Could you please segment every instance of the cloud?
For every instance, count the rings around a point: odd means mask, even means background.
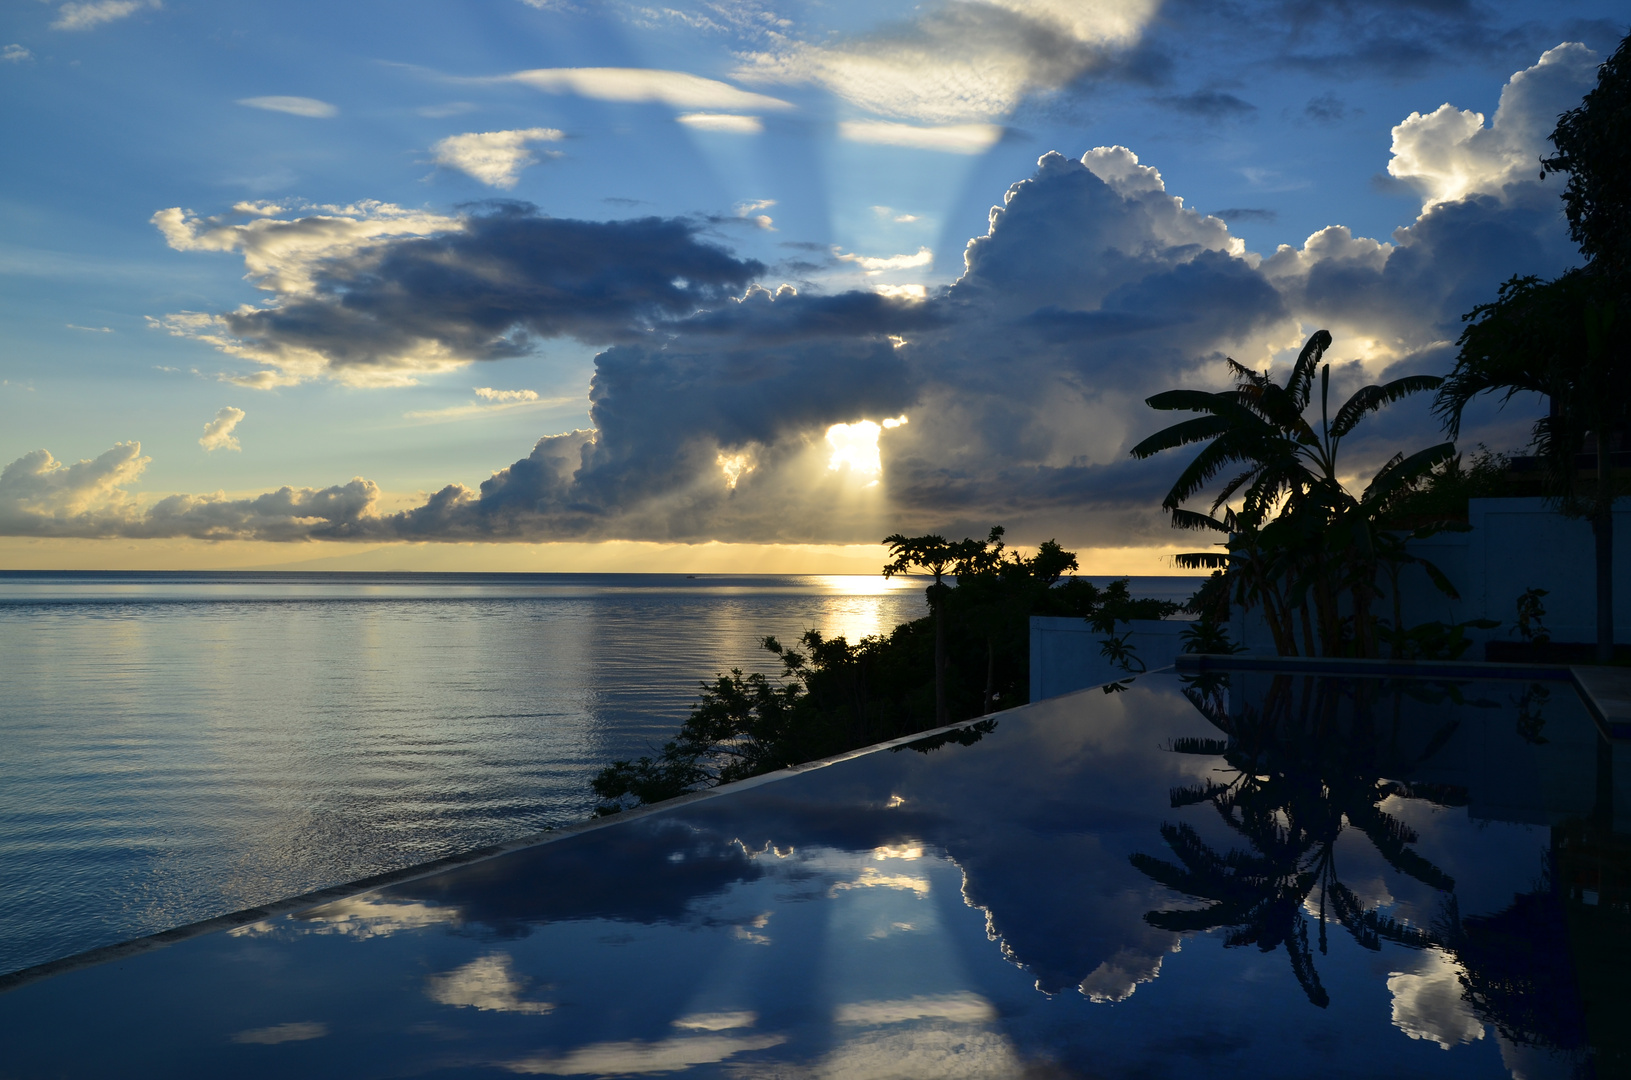
[[[522,1014],[541,1015],[551,1012],[555,1006],[549,1002],[521,1000],[520,996],[529,980],[514,974],[512,970],[513,959],[504,953],[496,952],[475,960],[451,972],[427,978],[427,995],[436,1002],[455,1007],[469,1007],[481,1011],[513,1012]]]
[[[320,1022],[292,1022],[268,1027],[246,1030],[235,1033],[231,1038],[233,1042],[245,1044],[275,1045],[287,1042],[306,1041],[323,1037],[329,1033],[328,1025]]]
[[[335,106],[317,99],[295,96],[262,96],[236,100],[238,104],[253,108],[312,118],[330,118],[338,115],[339,109]]]
[[[556,68],[522,71],[501,78],[551,93],[568,93],[604,101],[623,103],[661,103],[677,109],[742,112],[792,109],[791,103],[774,97],[742,90],[727,83],[683,72],[640,68]]]
[[[1005,130],[997,124],[974,123],[928,127],[885,121],[843,121],[838,126],[840,137],[849,141],[971,155],[982,153],[1001,140]]]
[[[1258,107],[1232,94],[1216,90],[1195,91],[1187,95],[1167,96],[1157,99],[1162,103],[1181,112],[1208,119],[1244,119],[1255,115]]]
[[[1031,542],[1054,534],[1076,545],[1133,545],[1174,539],[1158,506],[1177,463],[1130,461],[1127,448],[1163,423],[1142,401],[1171,386],[1223,386],[1225,355],[1258,368],[1285,363],[1315,326],[1332,330],[1334,376],[1343,394],[1385,372],[1446,371],[1462,315],[1512,273],[1556,274],[1574,258],[1554,188],[1518,171],[1456,199],[1427,199],[1419,216],[1383,239],[1333,225],[1264,256],[1249,251],[1227,221],[1262,220],[1245,208],[1211,216],[1194,210],[1128,148],[1105,146],[1074,159],[1050,152],[992,208],[987,230],[964,247],[962,276],[950,286],[882,286],[829,294],[763,285],[765,267],[698,238],[697,223],[658,219],[603,223],[547,219],[525,204],[495,203],[449,218],[382,207],[306,210],[247,203],[222,220],[165,210],[154,221],[183,250],[238,251],[269,302],[231,313],[172,316],[168,326],[261,361],[267,378],[409,379],[436,366],[523,355],[537,339],[564,334],[601,345],[589,389],[590,428],[548,435],[486,479],[452,482],[408,510],[380,515],[366,481],[254,503],[213,496],[165,511],[124,494],[138,467],[105,463],[96,513],[49,507],[13,515],[22,530],[318,537],[388,540],[579,540],[863,542],[895,529],[976,535],[998,520]],[[1505,145],[1573,102],[1551,80],[1577,67],[1566,47],[1511,80],[1494,127]],[[1346,444],[1355,470],[1439,435],[1423,404],[1407,403],[1370,422]],[[927,248],[910,255],[833,253],[858,271],[884,273],[929,263]],[[866,467],[831,469],[834,430],[861,444]],[[1418,177],[1424,142],[1404,139],[1398,173]],[[1136,983],[1159,955],[1139,953],[1111,974]],[[459,409],[540,406],[481,398]],[[18,473],[55,475],[48,455]]]
[[[472,362],[526,355],[536,339],[569,335],[594,344],[630,339],[717,302],[746,285],[764,266],[697,239],[698,226],[683,220],[650,218],[613,222],[593,222],[547,217],[525,203],[491,203],[454,218],[369,202],[296,217],[285,206],[241,203],[232,215],[204,220],[178,207],[158,212],[152,221],[178,251],[243,251],[249,280],[274,295],[268,303],[219,314],[175,313],[153,322],[170,333],[203,341],[265,367],[239,384],[268,387],[324,376],[355,385],[410,385],[422,374],[456,369]]]
[[[1598,56],[1580,43],[1564,43],[1544,53],[1535,65],[1514,75],[1503,89],[1493,121],[1485,128],[1483,113],[1458,109],[1447,103],[1427,115],[1415,111],[1392,130],[1393,142],[1388,174],[1410,184],[1422,194],[1424,209],[1476,195],[1502,196],[1509,185],[1530,180],[1539,173],[1538,159],[1552,149],[1547,140],[1559,114],[1575,106],[1596,83]]]
[[[1346,116],[1346,104],[1333,93],[1328,92],[1310,99],[1304,108],[1304,116],[1318,123],[1327,124],[1340,123]]]
[[[246,415],[243,410],[232,407],[222,407],[210,422],[205,424],[203,434],[197,442],[207,451],[226,449],[236,451],[241,450],[240,443],[233,433],[237,425]]]
[[[430,106],[423,106],[415,110],[418,115],[434,119],[445,118],[465,114],[476,110],[479,106],[469,102],[451,102],[445,104]]]
[[[285,487],[256,497],[234,499],[223,495],[173,495],[142,504],[126,489],[138,482],[151,459],[142,455],[139,442],[118,444],[94,459],[67,464],[41,449],[25,455],[0,469],[0,535],[53,537],[138,538],[187,537],[212,540],[255,539],[287,541],[320,538],[348,539],[373,511],[379,488],[362,478],[323,489]]]
[[[433,147],[435,163],[459,170],[488,185],[505,189],[512,188],[518,180],[522,169],[537,162],[527,149],[529,143],[561,140],[565,134],[554,128],[535,127],[524,129],[455,135],[440,140]]]
[[[498,390],[488,387],[477,387],[473,391],[484,400],[499,404],[508,403],[531,402],[539,400],[538,392],[529,389],[515,390]]]
[[[940,124],[988,121],[1010,114],[1028,95],[1059,90],[1086,70],[1104,62],[1111,51],[1134,45],[1159,6],[1156,0],[1132,0],[1116,4],[1083,4],[1065,0],[960,0],[926,7],[915,19],[871,32],[819,43],[788,41],[765,51],[747,54],[737,76],[747,81],[819,84],[860,109],[882,116]]]
[[[503,1063],[503,1067],[514,1073],[570,1076],[588,1074],[603,1075],[654,1074],[685,1070],[692,1066],[723,1062],[738,1054],[774,1047],[787,1041],[787,1035],[710,1035],[684,1036],[649,1042],[637,1040],[587,1044],[558,1057],[542,1055]]]
[[[762,121],[758,116],[717,113],[682,113],[675,118],[680,123],[701,130],[739,134],[760,134],[765,129]]]
[[[991,1002],[972,992],[957,993],[889,1000],[878,1000],[839,1005],[835,1010],[834,1021],[839,1024],[883,1025],[922,1020],[941,1020],[962,1023],[987,1023],[997,1019],[998,1014]]]
[[[34,59],[31,51],[22,45],[13,43],[5,46],[0,51],[0,62],[9,62],[18,63]]]
[[[76,2],[64,3],[59,9],[57,19],[50,24],[52,29],[76,31],[88,30],[100,25],[128,17],[143,9],[157,9],[163,6],[159,0],[90,0],[90,2]]]
[[[1240,221],[1258,221],[1269,223],[1276,221],[1278,216],[1277,212],[1271,209],[1255,208],[1231,208],[1212,212],[1213,216],[1231,224]]]
[[[1392,998],[1392,1023],[1411,1038],[1435,1042],[1443,1049],[1483,1039],[1486,1031],[1464,998],[1462,980],[1466,975],[1455,960],[1435,948],[1421,951],[1414,971],[1391,973],[1386,983]]]
[[[673,1020],[671,1026],[689,1030],[714,1031],[728,1030],[751,1027],[756,1024],[758,1017],[754,1011],[741,1011],[690,1014]]]
[[[750,221],[760,228],[769,231],[775,231],[772,219],[769,215],[757,212],[776,206],[778,201],[770,199],[760,199],[739,203],[733,208],[737,218]]]
[[[841,253],[839,249],[833,248],[833,254],[839,261],[853,263],[859,266],[870,276],[893,270],[931,266],[933,262],[933,253],[928,247],[920,247],[917,253],[910,255],[905,254],[888,257],[870,257]]]

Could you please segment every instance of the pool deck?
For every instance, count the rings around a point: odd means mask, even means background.
[[[1620,667],[1576,666],[1569,669],[1582,696],[1607,734],[1614,739],[1631,739],[1631,669]]]

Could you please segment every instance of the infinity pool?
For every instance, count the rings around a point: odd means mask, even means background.
[[[1005,713],[980,727],[770,778],[284,915],[243,915],[234,927],[19,984],[0,998],[0,1076],[411,1076],[1030,1077],[1552,1077],[1624,1074],[1631,932],[1631,744],[1605,740],[1569,683],[1353,679],[1235,672],[1144,676],[1119,693],[1092,690]]]

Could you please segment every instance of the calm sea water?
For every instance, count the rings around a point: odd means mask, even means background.
[[[684,575],[101,573],[0,573],[0,972],[581,819],[592,810],[589,776],[612,759],[648,752],[685,719],[702,679],[731,668],[775,670],[757,642],[768,633],[789,641],[808,627],[852,638],[883,632],[926,611],[921,583],[877,578]],[[1134,579],[1134,594],[1184,599],[1192,579]]]

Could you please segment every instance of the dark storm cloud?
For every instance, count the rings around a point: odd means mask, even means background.
[[[1533,21],[1515,24],[1499,9],[1462,0],[1344,0],[1338,3],[1298,0],[1248,5],[1218,5],[1195,0],[1167,0],[1163,20],[1152,27],[1147,49],[1172,54],[1175,65],[1190,67],[1200,56],[1185,61],[1194,40],[1229,41],[1234,46],[1226,51],[1244,64],[1272,62],[1329,78],[1397,78],[1419,77],[1446,63],[1514,63],[1568,36],[1564,26],[1543,26]]]
[[[668,339],[618,345],[599,354],[591,392],[593,430],[542,439],[530,454],[472,490],[452,485],[416,509],[377,522],[379,534],[404,537],[868,540],[886,521],[833,512],[834,490],[808,491],[807,452],[830,424],[911,413],[911,424],[887,435],[886,491],[896,517],[988,520],[1125,504],[1130,514],[1116,528],[1153,533],[1161,515],[1146,512],[1164,490],[1157,469],[1120,460],[1120,440],[1097,448],[1037,417],[1048,401],[1098,402],[1121,413],[1214,353],[1218,341],[1246,339],[1287,315],[1282,299],[1260,272],[1222,250],[1231,243],[1223,224],[1183,208],[1130,153],[1115,150],[1094,159],[1107,181],[1081,162],[1046,154],[1036,175],[1011,189],[988,234],[969,246],[967,274],[951,289],[914,302],[857,292],[825,297],[759,289],[668,326]],[[720,455],[743,454],[755,467],[729,489],[721,472]]]
[[[597,355],[590,394],[593,430],[543,438],[528,456],[495,474],[474,491],[452,484],[418,508],[378,522],[382,534],[411,537],[515,538],[636,536],[648,539],[702,540],[736,528],[752,531],[740,539],[762,539],[765,531],[832,533],[845,525],[799,504],[796,493],[773,489],[757,500],[726,487],[719,454],[753,448],[756,468],[773,465],[804,437],[838,423],[897,414],[914,399],[916,378],[884,331],[927,321],[920,308],[864,293],[805,300],[786,288],[776,295],[757,289],[699,320],[692,331],[665,343],[618,345]]]
[[[568,336],[600,344],[637,338],[652,328],[738,294],[766,267],[699,238],[696,222],[658,218],[598,222],[551,218],[525,203],[492,203],[425,235],[369,236],[314,260],[295,285],[273,285],[279,299],[266,307],[222,314],[211,321],[230,338],[229,350],[282,369],[309,375],[314,356],[330,376],[356,379],[359,372],[435,370],[466,361],[510,358],[531,352],[535,339]],[[311,218],[320,226],[335,219]]]

